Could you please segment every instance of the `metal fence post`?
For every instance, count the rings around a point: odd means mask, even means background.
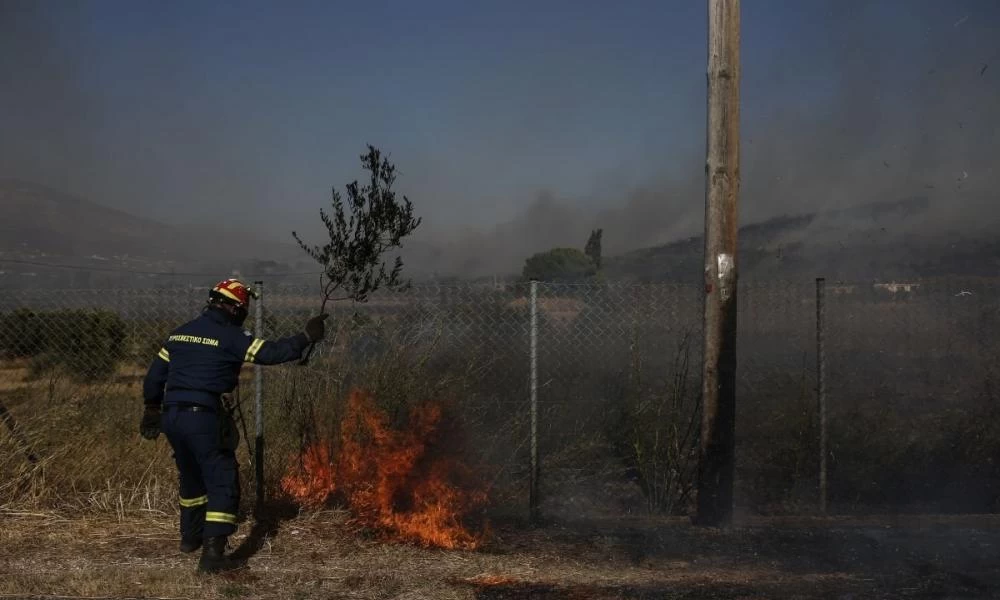
[[[538,513],[538,476],[539,472],[537,426],[538,422],[537,385],[538,378],[537,369],[537,346],[538,336],[537,313],[537,281],[533,279],[530,283],[530,409],[531,446],[530,450],[531,456],[529,502],[530,518],[532,522],[537,521]]]
[[[826,317],[825,306],[825,278],[816,278],[816,332],[817,390],[819,425],[819,505],[821,514],[826,514],[827,510],[827,427],[826,400],[825,321]]]
[[[263,423],[263,366],[256,363],[254,372],[255,384],[255,415],[256,419],[255,432],[254,455],[256,495],[256,506],[258,510],[262,507],[265,499],[264,482],[264,446]],[[256,305],[255,326],[255,337],[263,339],[264,333],[263,311],[264,297],[264,285],[261,280],[254,283],[258,293]]]

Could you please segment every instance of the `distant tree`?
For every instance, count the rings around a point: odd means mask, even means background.
[[[370,294],[382,287],[393,289],[405,284],[401,279],[403,261],[397,254],[391,269],[383,256],[394,248],[401,248],[402,240],[419,226],[421,219],[413,217],[412,202],[404,195],[401,203],[392,189],[395,178],[395,166],[374,147],[368,144],[368,152],[360,156],[363,169],[369,172],[369,183],[361,188],[356,180],[346,186],[347,198],[346,206],[336,189],[332,190],[333,216],[320,209],[320,215],[328,235],[328,241],[323,246],[310,246],[303,242],[296,233],[292,234],[302,249],[324,269],[320,279],[323,298],[319,312],[323,314],[328,302],[348,299],[364,303]]]
[[[592,231],[588,239],[584,252],[593,262],[597,270],[600,270],[602,265],[602,229],[598,229]]]
[[[579,282],[591,280],[598,272],[592,259],[583,252],[575,248],[555,248],[548,251],[535,254],[527,259],[522,271],[522,277],[527,280],[536,279],[540,281],[560,283]]]

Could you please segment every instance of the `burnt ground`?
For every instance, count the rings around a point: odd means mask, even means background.
[[[684,523],[580,523],[546,528],[536,533],[515,534],[508,542],[514,547],[531,547],[534,536],[542,536],[549,551],[557,550],[583,558],[597,569],[618,565],[657,572],[645,583],[594,582],[582,585],[570,582],[536,584],[512,581],[480,588],[476,597],[485,599],[652,598],[768,598],[772,597],[889,598],[1000,598],[1000,520],[992,516],[962,517],[910,517],[855,519],[754,519],[728,531],[696,528]]]
[[[532,529],[520,524],[496,524],[490,544],[476,551],[444,551],[384,542],[349,528],[343,513],[328,512],[242,525],[233,541],[246,569],[220,577],[195,575],[196,556],[179,554],[173,519],[156,512],[145,517],[75,518],[60,514],[0,512],[0,598],[317,598],[383,599],[450,598],[498,600],[544,599],[769,598],[1000,598],[1000,516],[796,519],[756,518],[725,531],[692,527],[683,521],[628,520],[551,523]]]

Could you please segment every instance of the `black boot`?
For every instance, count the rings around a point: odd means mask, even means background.
[[[227,537],[221,536],[219,537],[210,537],[204,540],[203,552],[198,567],[198,571],[206,573],[212,573],[234,569],[239,566],[230,558],[225,556],[225,552],[227,544]]]
[[[182,553],[190,553],[195,551],[202,546],[202,539],[199,535],[198,537],[182,537],[179,548]]]

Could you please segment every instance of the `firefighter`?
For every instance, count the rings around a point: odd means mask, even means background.
[[[143,386],[144,410],[139,433],[146,439],[156,439],[162,430],[171,446],[179,475],[181,552],[189,553],[202,548],[198,571],[213,572],[235,568],[237,564],[225,554],[228,538],[235,530],[240,499],[239,473],[235,453],[240,438],[231,413],[224,399],[236,388],[243,363],[274,365],[299,359],[309,344],[320,341],[325,336],[324,314],[311,318],[300,334],[272,341],[256,337],[243,328],[253,290],[236,279],[226,279],[212,288],[207,303],[199,317],[180,326],[169,335],[148,369]]]

